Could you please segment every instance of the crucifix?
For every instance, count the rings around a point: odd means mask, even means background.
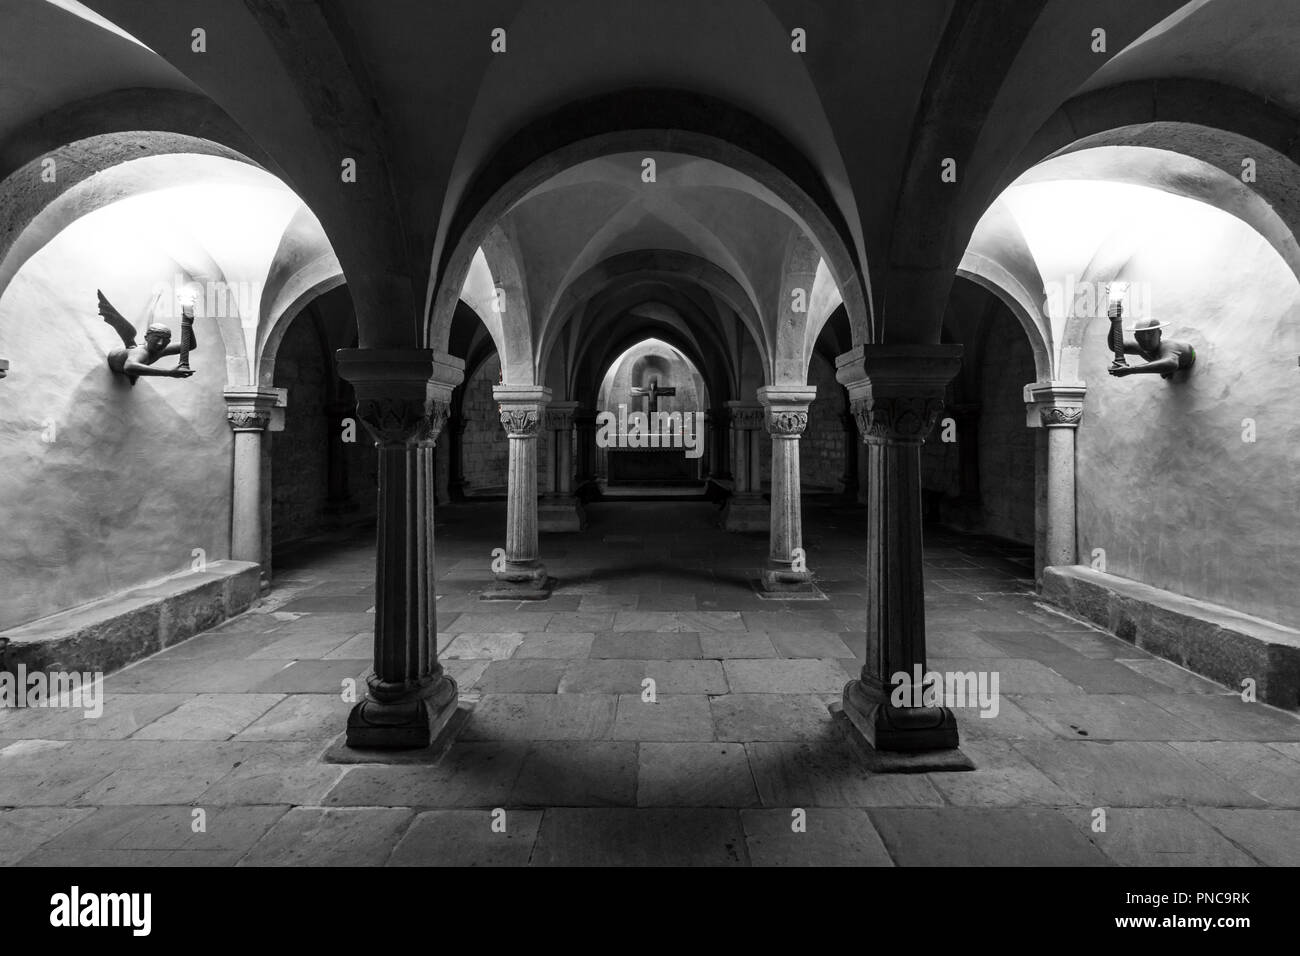
[[[647,406],[646,411],[650,414],[656,413],[658,409],[658,397],[663,396],[673,396],[676,392],[675,387],[659,387],[657,377],[651,379],[649,388],[631,387],[630,392],[633,397],[640,397],[644,396],[647,400]]]

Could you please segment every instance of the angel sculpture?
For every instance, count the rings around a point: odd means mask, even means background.
[[[192,302],[182,302],[182,329],[181,344],[171,345],[172,332],[169,326],[151,323],[144,332],[144,345],[138,345],[136,329],[110,304],[101,291],[97,290],[99,313],[120,337],[125,347],[111,350],[108,356],[108,366],[116,373],[126,375],[133,386],[140,375],[184,378],[194,374],[188,363],[188,353],[198,348],[193,332],[194,314]],[[166,355],[180,355],[179,365],[171,369],[154,368],[153,363]]]

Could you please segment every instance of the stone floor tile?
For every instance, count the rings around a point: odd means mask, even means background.
[[[745,809],[740,813],[751,863],[755,866],[894,866],[892,861],[866,811],[848,808]],[[802,814],[800,831],[794,830],[795,810]]]
[[[319,694],[341,697],[345,689],[364,689],[364,675],[372,670],[372,659],[336,659],[332,660],[302,660],[293,662],[261,682],[254,690],[259,693],[298,694]]]
[[[700,636],[696,633],[661,633],[653,631],[617,631],[597,634],[591,644],[589,658],[596,659],[673,660],[699,659],[702,655]]]
[[[350,767],[322,801],[327,806],[497,807],[507,804],[530,746],[527,742],[466,742],[458,741],[440,762],[430,765],[361,765]]]
[[[763,805],[771,807],[848,806],[916,806],[939,805],[944,801],[924,775],[906,774],[873,774],[866,770],[861,758],[844,743],[837,741],[820,741],[815,743],[747,743],[745,747]]]
[[[829,738],[836,733],[829,710],[820,697],[808,694],[733,693],[709,699],[719,741],[814,741]]]
[[[283,699],[282,695],[274,694],[200,694],[174,710],[136,732],[131,739],[140,740],[224,740],[242,731]]]
[[[1114,862],[1124,866],[1178,866],[1221,867],[1258,865],[1254,860],[1190,810],[1178,808],[1114,808],[1107,811],[1104,831],[1094,830],[1094,818],[1091,810],[1082,809],[1069,815],[1076,828]]]
[[[1036,768],[1006,740],[989,739],[981,741],[963,741],[959,748],[975,763],[975,770],[960,772],[936,772],[929,774],[929,779],[949,803],[958,806],[994,807],[1035,806],[1063,807],[1080,805],[1080,801],[1066,792]]]
[[[743,745],[738,744],[694,742],[690,743],[642,743],[639,748],[639,768],[637,782],[637,805],[644,807],[667,806],[706,807],[753,807],[760,803]]]
[[[389,866],[523,866],[529,863],[541,824],[543,812],[534,810],[505,810],[501,812],[486,810],[438,810],[420,813],[395,848],[388,861]]]
[[[1167,743],[1138,741],[1090,742],[1077,741],[1021,741],[1012,745],[1035,766],[1077,800],[1094,807],[1232,806],[1261,807],[1262,802],[1234,783],[1226,780],[1174,750]]]
[[[721,662],[729,687],[733,693],[822,694],[840,693],[847,681],[843,670],[835,660],[783,659],[768,660],[758,659],[732,659]]]
[[[284,814],[241,860],[239,866],[368,866],[383,865],[414,817],[412,810],[397,808],[330,808],[296,807]]]
[[[1156,658],[1132,659],[1116,658],[1116,662],[1166,687],[1167,691],[1196,694],[1233,694],[1232,690],[1193,673],[1173,663]]]
[[[264,835],[287,810],[285,806],[216,807],[207,808],[203,831],[195,832],[194,806],[108,806],[82,818],[45,844],[44,849],[66,852],[85,850],[112,851],[245,851]]]
[[[1202,739],[1273,741],[1300,741],[1300,716],[1258,702],[1246,703],[1238,694],[1217,696],[1213,695],[1148,694],[1143,696],[1153,703],[1199,729]]]
[[[592,644],[596,636],[594,632],[572,633],[544,631],[540,632],[524,633],[522,641],[514,653],[514,659],[533,658],[582,659],[589,657]]]
[[[475,708],[459,739],[468,741],[481,740],[588,740],[608,738],[614,722],[617,698],[611,694],[486,694]]]
[[[1105,866],[1109,861],[1072,823],[1067,815],[1058,810],[1031,808],[997,809],[944,807],[932,809],[896,808],[869,810],[870,818],[895,863],[902,866]]]
[[[1169,745],[1179,753],[1207,767],[1218,775],[1274,806],[1300,809],[1300,761],[1289,757],[1283,752],[1269,745],[1246,741],[1197,741],[1193,742],[1173,742]]]
[[[610,737],[616,740],[657,741],[713,741],[714,727],[710,712],[709,697],[701,695],[657,694],[654,702],[646,702],[640,694],[625,694],[618,697],[616,716]]]
[[[1016,705],[1062,737],[1077,739],[1108,740],[1163,740],[1194,739],[1199,736],[1197,728],[1140,696],[1128,695],[1090,695],[1069,694],[1060,696],[1027,696],[1015,698]]]
[[[440,630],[452,634],[474,633],[501,634],[520,634],[525,631],[545,630],[548,622],[553,615],[546,613],[541,614],[484,610],[464,612],[453,622],[449,624],[440,623]],[[578,631],[584,629],[578,628],[565,628],[570,631]],[[486,656],[481,654],[464,656]]]
[[[515,659],[491,661],[476,684],[476,690],[485,694],[514,693],[535,694],[556,694],[561,679],[570,663],[566,660],[538,658],[534,659]]]
[[[520,631],[510,632],[473,632],[463,633],[451,640],[439,653],[441,658],[449,659],[502,660],[510,658],[523,643],[524,633]]]
[[[348,715],[353,704],[343,699],[341,694],[294,694],[281,700],[236,735],[237,741],[330,741],[345,729]],[[358,695],[364,692],[364,685],[358,684]]]
[[[637,744],[629,741],[551,740],[535,742],[528,750],[508,800],[510,806],[550,808],[564,806],[589,807],[634,805],[637,773]]]
[[[1225,836],[1265,865],[1293,867],[1300,866],[1300,810],[1197,808],[1195,812]]]
[[[710,632],[699,635],[702,657],[709,659],[748,658],[774,658],[780,656],[768,635],[761,633],[737,632]]]
[[[257,686],[289,664],[291,658],[278,659],[244,659],[228,660],[204,659],[169,661],[145,660],[105,678],[105,694],[146,693],[152,694],[201,693],[251,694]]]
[[[6,738],[70,740],[75,739],[124,739],[154,720],[172,711],[191,698],[193,694],[145,694],[104,692],[101,697],[102,711],[99,717],[88,716],[82,708],[48,708],[0,709],[0,730]]]
[[[584,866],[733,866],[747,863],[744,836],[736,810],[708,809],[619,809],[559,808],[546,811],[533,855],[533,865]]]
[[[640,693],[646,672],[644,661],[614,660],[588,660],[572,662],[561,679],[558,689],[559,694],[607,694]]]
[[[768,636],[781,657],[822,659],[835,658],[851,658],[855,654],[836,632],[802,632],[770,633]]]

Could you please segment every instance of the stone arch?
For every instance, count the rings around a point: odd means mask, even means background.
[[[1033,353],[1036,376],[1040,382],[1053,379],[1053,367],[1051,333],[1041,311],[1040,298],[1036,299],[1016,276],[995,259],[968,250],[956,274],[982,287],[1002,301],[1017,320],[1025,332]]]
[[[552,314],[557,320],[552,327],[542,330],[539,338],[542,344],[538,365],[545,370],[560,331],[572,318],[581,305],[616,283],[655,278],[674,283],[690,283],[708,291],[732,309],[752,336],[765,365],[765,383],[772,384],[772,348],[764,331],[756,305],[732,276],[707,260],[685,253],[667,250],[642,250],[620,254],[602,261],[569,285],[561,295]]]
[[[709,97],[677,91],[647,90],[609,95],[569,105],[519,132],[501,149],[473,183],[453,220],[442,254],[435,257],[427,304],[426,341],[433,349],[443,351],[456,298],[473,255],[491,229],[514,204],[557,173],[590,159],[629,151],[674,152],[712,160],[733,169],[758,183],[790,218],[808,234],[827,263],[847,304],[857,343],[871,341],[866,272],[855,253],[847,225],[825,186],[804,157],[766,125],[728,104]]]

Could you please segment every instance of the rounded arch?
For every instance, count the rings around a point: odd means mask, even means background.
[[[431,282],[426,299],[426,341],[433,349],[444,350],[454,305],[474,254],[492,227],[519,201],[554,175],[582,162],[614,154],[641,151],[678,153],[709,159],[743,174],[761,187],[765,198],[784,212],[809,235],[829,267],[847,305],[856,341],[870,342],[871,327],[864,267],[856,254],[846,222],[814,168],[789,143],[757,119],[727,103],[709,97],[672,90],[641,90],[608,95],[566,106],[515,135],[497,153],[473,183],[452,222],[447,243],[432,264]]]
[[[1040,303],[1013,274],[992,258],[968,250],[956,274],[978,285],[998,298],[1009,310],[1024,330],[1032,350],[1036,375],[1039,381],[1048,381],[1054,377],[1050,331],[1042,315]]]
[[[756,306],[733,277],[710,261],[686,253],[669,250],[641,250],[619,254],[597,264],[568,286],[560,296],[553,314],[555,320],[551,327],[541,330],[539,337],[541,342],[540,367],[546,369],[550,355],[559,337],[559,333],[583,305],[611,286],[639,281],[658,280],[671,285],[693,284],[711,293],[735,312],[750,335],[764,360],[766,384],[772,383],[771,357],[773,353]]]

